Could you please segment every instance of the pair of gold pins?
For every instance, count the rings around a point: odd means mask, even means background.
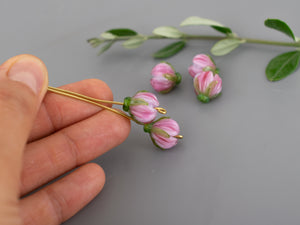
[[[48,91],[58,94],[62,95],[76,99],[86,102],[90,103],[108,110],[118,114],[128,119],[132,120],[132,118],[126,114],[113,108],[111,108],[102,104],[102,103],[106,103],[118,105],[123,105],[123,103],[121,102],[105,100],[102,100],[94,98],[87,96],[74,92],[62,89],[49,86],[48,87]],[[154,108],[160,113],[162,114],[166,114],[167,112],[164,108],[158,107]]]

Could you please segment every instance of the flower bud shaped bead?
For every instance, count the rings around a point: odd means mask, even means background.
[[[151,84],[154,90],[161,93],[167,93],[170,91],[177,85],[181,82],[181,75],[174,70],[174,69],[169,63],[163,62],[158,64],[152,69],[151,75],[152,74]]]
[[[197,98],[202,102],[206,103],[210,101],[212,99],[216,97],[221,93],[222,89],[222,80],[217,73],[215,76],[212,71],[206,71],[196,75],[194,78],[194,89],[197,95]]]
[[[148,92],[140,91],[132,97],[126,97],[124,100],[123,110],[128,112],[137,123],[145,124],[146,123],[151,123],[156,117],[157,113],[157,109],[155,108],[159,106],[159,103],[157,97],[153,94]]]
[[[193,63],[188,69],[191,76],[194,77],[198,74],[204,71],[212,71],[215,73],[219,73],[216,71],[218,71],[215,64],[210,56],[203,54],[197,54],[193,59]]]
[[[144,125],[144,131],[150,133],[151,138],[154,144],[158,147],[162,149],[169,149],[173,147],[177,144],[179,138],[183,138],[181,137],[183,136],[179,135],[180,129],[178,124],[175,120],[171,119],[168,117],[163,117],[153,123]]]

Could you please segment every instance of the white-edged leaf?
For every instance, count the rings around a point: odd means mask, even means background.
[[[124,48],[131,49],[137,48],[141,45],[143,44],[146,39],[143,37],[139,36],[137,37],[133,37],[123,42],[122,45]]]
[[[103,46],[98,53],[98,55],[100,55],[107,51],[115,42],[115,40],[112,40],[110,41]]]
[[[176,28],[169,26],[160,26],[162,27],[158,27],[153,30],[153,33],[156,35],[158,35],[169,38],[179,38],[183,36],[183,33]]]
[[[229,39],[224,39],[219,41],[212,47],[211,52],[213,55],[220,56],[225,55],[229,53],[240,45],[240,44],[245,43],[245,41],[236,39],[232,39],[228,38]]]
[[[116,38],[116,36],[111,33],[107,32],[105,32],[101,34],[101,37],[108,40],[112,40]]]
[[[213,26],[222,27],[226,27],[224,26],[220,23],[216,21],[208,19],[195,16],[191,16],[193,17],[189,17],[183,21],[180,25],[181,26],[185,26],[200,25]]]
[[[102,44],[104,41],[104,40],[97,38],[91,38],[86,41],[91,45],[91,46],[95,48]]]

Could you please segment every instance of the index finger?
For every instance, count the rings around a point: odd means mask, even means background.
[[[42,138],[68,126],[91,116],[102,110],[101,108],[69,97],[63,96],[53,93],[48,92],[45,97],[40,108],[36,118],[29,138],[29,142]],[[113,100],[113,95],[111,90],[106,83],[100,80],[96,79],[88,79],[63,86],[60,88],[75,92],[95,98],[106,100]]]

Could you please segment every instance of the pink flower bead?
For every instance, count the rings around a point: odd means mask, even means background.
[[[154,144],[160,148],[163,149],[169,149],[173,147],[177,144],[178,140],[177,134],[178,135],[179,135],[180,129],[178,123],[174,120],[167,117],[163,117],[157,121],[152,124],[146,124],[144,128],[145,131],[150,133],[151,138]]]
[[[151,75],[152,74],[151,84],[154,90],[161,93],[167,93],[172,90],[175,86],[181,82],[181,75],[174,70],[174,69],[169,63],[163,62],[158,64],[152,69]]]
[[[221,93],[222,89],[222,80],[217,73],[215,76],[212,71],[206,71],[196,75],[194,78],[194,89],[196,93],[199,100],[205,103],[212,99],[216,97]]]
[[[215,64],[211,58],[210,56],[203,54],[197,54],[193,59],[193,63],[188,69],[191,76],[194,77],[198,74],[204,71],[210,71],[217,72],[217,69]]]
[[[155,108],[159,106],[159,103],[157,97],[153,94],[149,92],[145,92],[141,91],[136,94],[132,97],[131,98],[129,97],[125,98],[123,107],[124,111],[128,111],[136,122],[144,124],[145,123],[149,123],[153,121],[156,117],[157,113],[157,111]]]

